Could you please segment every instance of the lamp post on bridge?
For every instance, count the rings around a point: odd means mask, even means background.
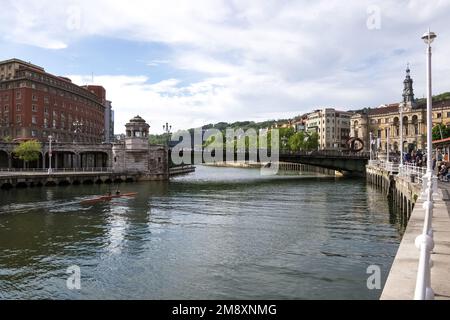
[[[281,151],[286,152],[286,150],[288,139],[286,136],[284,136],[281,138],[283,150]]]
[[[49,143],[49,163],[48,174],[51,174],[53,172],[52,165],[52,145],[53,137],[51,134],[49,137],[48,135]]]
[[[172,126],[170,125],[166,122],[166,123],[167,124],[163,125],[163,129],[165,132],[167,138],[166,139],[167,146],[169,149],[169,143],[171,139],[171,132]]]

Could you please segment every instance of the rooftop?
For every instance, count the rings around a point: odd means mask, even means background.
[[[18,63],[26,65],[32,68],[37,69],[41,71],[45,72],[44,68],[41,67],[33,64],[31,62],[27,62],[16,58],[12,58],[12,59],[1,61],[0,60],[0,65],[8,64],[13,63]]]

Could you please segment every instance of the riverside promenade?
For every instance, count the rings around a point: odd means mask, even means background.
[[[385,181],[387,176],[390,183],[384,184],[390,190],[386,193],[391,195],[396,203],[395,198],[400,194],[401,199],[408,197],[413,204],[413,208],[409,215],[408,224],[386,282],[380,300],[409,300],[414,299],[414,295],[418,271],[420,252],[415,243],[417,236],[422,235],[425,215],[425,210],[423,206],[424,200],[421,194],[423,190],[420,171],[413,172],[410,168],[395,170],[392,165],[388,166],[389,170],[383,170],[379,164],[377,170],[383,171]],[[434,291],[436,300],[450,300],[450,182],[439,182],[436,190],[433,195],[434,203],[432,226],[435,245],[431,255],[432,266],[431,271],[431,287]],[[374,166],[368,165],[367,171],[373,173]]]
[[[0,169],[0,189],[35,187],[58,186],[89,184],[94,184],[131,182],[135,182],[143,180],[152,180],[145,176],[142,172],[134,171],[116,172],[111,168],[85,168],[81,169],[55,169],[49,174],[47,170],[37,169],[20,170],[16,169]],[[190,165],[169,168],[169,177],[173,177],[190,173],[195,172],[195,167]]]

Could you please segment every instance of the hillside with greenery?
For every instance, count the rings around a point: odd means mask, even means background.
[[[222,140],[219,140],[220,136],[211,136],[201,145],[196,145],[195,147],[211,148],[212,149],[221,146],[223,147],[228,146],[236,150],[244,145],[248,151],[249,145],[249,139],[244,137],[242,138],[234,137],[234,141],[226,142],[226,133],[227,129],[237,130],[240,129],[246,132],[251,129],[253,129],[258,133],[260,129],[266,129],[285,124],[290,120],[284,119],[282,120],[270,120],[261,122],[245,121],[234,122],[234,123],[221,122],[214,124],[209,124],[202,127],[203,130],[216,129],[221,133]],[[297,132],[292,128],[279,128],[279,138],[276,144],[282,151],[316,150],[318,146],[318,135],[315,133],[310,134],[302,132]],[[161,135],[150,135],[149,140],[151,144],[166,144],[168,140],[167,134],[163,134]],[[268,143],[271,141],[271,132],[269,131],[266,136]],[[193,137],[195,128],[192,128],[188,130]],[[259,149],[259,140],[257,146]]]
[[[446,92],[441,94],[433,96],[433,102],[440,102],[450,100],[450,92]],[[427,104],[426,103],[426,98],[419,98],[421,99],[416,99],[416,103],[419,105]]]

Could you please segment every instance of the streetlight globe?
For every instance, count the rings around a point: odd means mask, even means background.
[[[434,40],[437,36],[436,35],[434,32],[429,31],[427,32],[420,38],[423,39],[426,44],[430,45]]]

